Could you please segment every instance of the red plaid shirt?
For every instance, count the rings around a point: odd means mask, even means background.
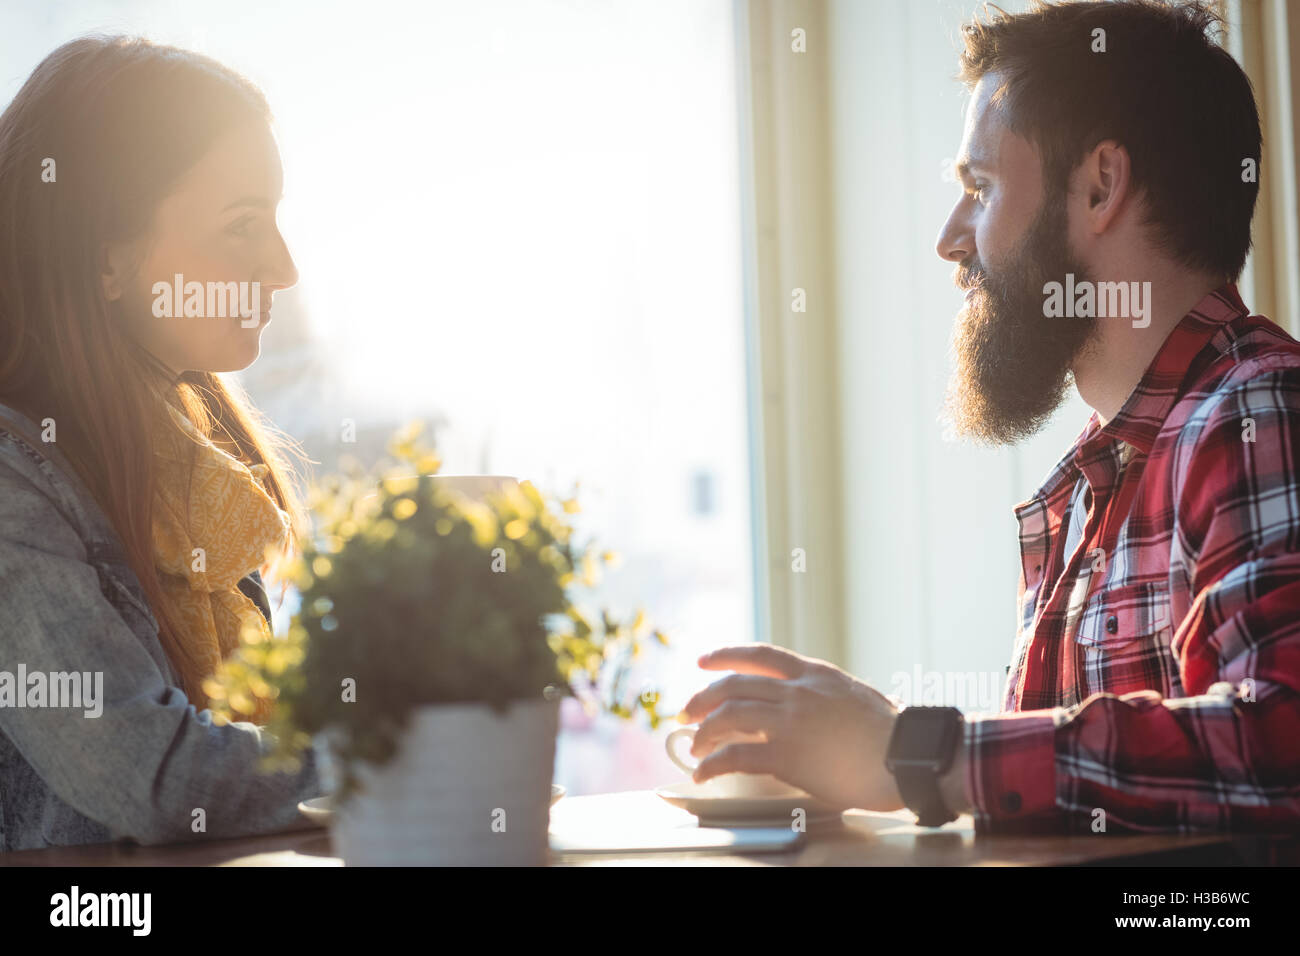
[[[1175,327],[1116,418],[1100,429],[1096,414],[1035,495],[1015,509],[1021,532],[1020,618],[1002,713],[969,719],[965,731],[968,788],[978,831],[1093,831],[1103,819],[1106,831],[1228,831],[1300,829],[1300,344],[1264,317],[1250,315],[1231,283],[1208,295]],[[1088,508],[1083,534],[1072,555],[1063,549],[1076,489]]]

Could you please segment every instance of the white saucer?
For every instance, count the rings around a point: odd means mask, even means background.
[[[323,796],[298,803],[298,809],[302,815],[308,819],[321,825],[328,825],[334,812],[331,796]],[[557,784],[551,784],[550,806],[554,806],[566,793],[566,788]]]
[[[790,826],[796,809],[804,809],[806,823],[838,820],[842,816],[839,812],[807,795],[799,793],[790,795],[745,797],[721,797],[707,793],[707,784],[697,784],[692,781],[686,781],[659,788],[654,791],[661,799],[698,817],[701,826],[713,827],[760,826]]]

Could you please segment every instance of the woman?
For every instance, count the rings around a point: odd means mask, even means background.
[[[257,722],[214,724],[203,682],[250,631],[267,636],[269,612],[258,573],[270,553],[292,549],[298,512],[282,450],[260,426],[245,398],[219,375],[255,361],[275,291],[294,286],[298,274],[274,220],[283,178],[265,99],[246,79],[204,56],[128,37],[86,37],[66,44],[44,59],[0,118],[0,851],[132,838],[147,844],[282,829],[296,821],[298,801],[324,793],[322,754],[310,753],[297,773],[262,774],[256,764],[273,743]],[[170,287],[240,290],[243,310],[228,311],[210,297],[175,302]]]

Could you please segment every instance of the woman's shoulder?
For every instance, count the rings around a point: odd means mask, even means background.
[[[0,403],[0,536],[8,539],[35,536],[49,548],[62,544],[65,551],[77,539],[84,544],[103,535],[103,523],[95,519],[98,508],[57,448],[57,427],[50,421],[38,423],[11,406]]]
[[[59,483],[59,477],[53,451],[50,447],[57,439],[57,430],[54,422],[47,418],[43,426],[13,407],[0,402],[0,465],[5,466],[5,478],[12,482],[23,478],[37,488],[53,487]]]
[[[120,541],[100,507],[65,457],[49,442],[42,441],[40,430],[32,419],[0,403],[0,576],[18,569],[41,576],[82,574],[88,565],[100,579],[96,590],[107,588],[114,609],[134,608],[140,622],[141,635],[157,628],[134,573],[128,568]],[[6,601],[24,601],[26,595],[10,592],[3,595]],[[161,659],[161,650],[153,655]]]
[[[42,427],[14,407],[0,402],[0,460],[12,466],[18,465],[20,471],[27,470],[32,466],[38,466],[46,457],[35,447],[50,440],[41,438]],[[47,419],[46,436],[54,434],[48,429],[54,424]]]

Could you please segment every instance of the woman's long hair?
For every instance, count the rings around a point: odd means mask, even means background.
[[[146,237],[158,204],[219,137],[239,124],[272,118],[265,98],[251,82],[208,57],[135,37],[98,35],[79,38],[56,49],[37,67],[0,118],[0,399],[37,421],[54,418],[57,443],[114,526],[158,622],[160,640],[191,703],[203,708],[202,668],[179,635],[154,564],[152,530],[155,473],[151,433],[160,411],[157,384],[162,366],[123,331],[101,286],[104,243]],[[195,426],[247,462],[268,465],[264,488],[290,516],[295,533],[301,528],[301,513],[284,451],[297,451],[261,420],[238,387],[209,372],[186,372],[175,390]],[[43,181],[47,158],[54,160],[54,181]]]

